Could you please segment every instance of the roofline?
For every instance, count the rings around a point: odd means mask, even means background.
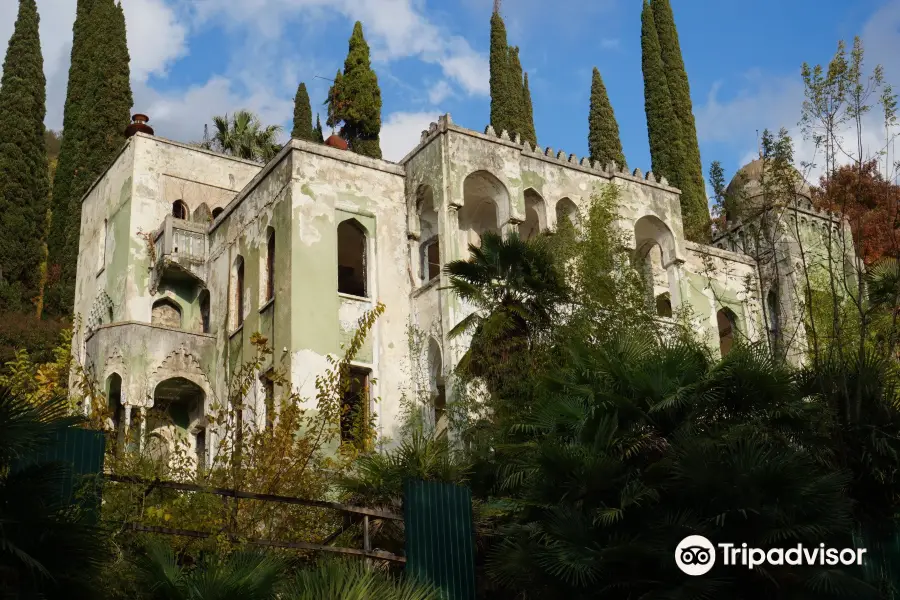
[[[237,207],[292,151],[296,150],[384,172],[402,177],[406,175],[405,168],[401,165],[380,159],[376,159],[356,154],[351,151],[337,149],[323,144],[296,139],[291,139],[279,152],[273,159],[269,161],[251,181],[247,183],[212,222],[207,230],[210,235]]]

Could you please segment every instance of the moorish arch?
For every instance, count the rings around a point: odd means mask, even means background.
[[[508,190],[498,178],[487,171],[482,170],[472,173],[465,178],[463,186],[463,203],[458,212],[458,226],[463,256],[468,256],[468,245],[480,246],[482,234],[489,232],[500,234],[502,224],[507,220],[509,213],[510,198]]]
[[[677,309],[681,302],[679,261],[677,255],[677,245],[675,237],[668,225],[655,215],[644,215],[637,220],[634,225],[635,252],[634,263],[644,278],[648,293],[647,302],[659,316],[670,317],[672,309]]]
[[[540,233],[548,229],[548,222],[546,210],[546,204],[543,198],[537,191],[532,188],[527,188],[524,193],[525,220],[518,225],[519,236],[524,240],[528,240],[536,236]]]
[[[581,227],[581,219],[578,207],[572,199],[568,197],[563,197],[557,201],[555,208],[556,224],[557,229],[565,219],[578,231]]]
[[[163,381],[175,378],[183,379],[193,384],[201,390],[207,398],[211,395],[211,387],[208,379],[200,364],[199,360],[182,345],[167,356],[158,367],[151,372],[148,382],[151,393],[149,400],[152,402],[157,386]]]

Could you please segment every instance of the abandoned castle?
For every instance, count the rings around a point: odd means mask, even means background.
[[[83,324],[73,339],[73,354],[105,388],[117,427],[124,429],[154,408],[168,411],[172,423],[158,426],[186,435],[199,463],[207,460],[217,434],[206,418],[212,402],[226,397],[229,374],[254,354],[250,335],[260,331],[273,350],[264,367],[282,370],[301,397],[315,398],[315,380],[352,334],[358,318],[380,301],[386,308],[354,362],[354,387],[368,386],[370,397],[380,397],[374,421],[379,435],[395,436],[402,393],[412,392],[411,365],[427,363],[428,389],[438,404],[444,402],[444,379],[462,355],[464,341],[448,339],[448,331],[470,311],[449,289],[441,265],[468,256],[468,245],[486,231],[517,232],[527,238],[568,218],[577,226],[597,184],[613,184],[621,188],[620,223],[652,281],[655,307],[661,321],[689,305],[695,330],[723,354],[739,336],[780,344],[791,361],[802,360],[804,341],[798,261],[825,249],[847,226],[840,219],[813,209],[804,189],[788,207],[773,242],[759,241],[764,213],[756,220],[729,222],[727,231],[707,246],[684,239],[678,191],[651,173],[630,172],[523,143],[489,127],[483,134],[458,127],[447,114],[423,133],[419,144],[398,164],[353,154],[335,143],[317,144],[292,139],[269,164],[262,165],[156,137],[140,118],[120,154],[83,198],[75,310]],[[260,427],[273,417],[274,384],[263,376],[250,394],[248,418]],[[743,168],[740,184],[750,200],[759,195],[760,160]],[[425,333],[428,341],[419,353],[409,341],[410,326]]]

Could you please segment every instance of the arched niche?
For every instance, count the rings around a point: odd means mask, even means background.
[[[655,301],[656,313],[658,317],[665,318],[670,318],[673,316],[673,312],[670,294],[667,292],[656,295]]]
[[[668,267],[671,262],[676,259],[676,242],[675,237],[670,228],[660,219],[653,215],[645,215],[637,220],[634,226],[635,248],[638,249],[646,246],[648,242],[653,242],[659,246],[662,254],[661,259],[664,267]]]
[[[546,205],[542,197],[537,191],[532,188],[527,188],[524,193],[525,209],[525,220],[518,226],[520,238],[527,240],[533,238],[548,228],[547,224]]]
[[[737,338],[738,331],[736,315],[730,308],[724,307],[716,313],[717,326],[719,338],[720,353],[723,358],[731,351]]]
[[[210,333],[210,303],[211,297],[208,289],[204,289],[200,292],[198,300],[200,312],[200,331],[203,333]]]
[[[180,306],[173,300],[169,298],[162,298],[153,302],[151,313],[151,324],[176,329],[182,329],[182,311]]]
[[[231,316],[230,320],[232,329],[236,329],[243,325],[246,309],[245,272],[245,268],[243,256],[237,255],[232,266],[230,296],[231,294]]]
[[[463,204],[458,213],[458,223],[460,238],[465,256],[469,245],[480,246],[482,235],[486,232],[500,233],[500,225],[502,221],[502,215],[508,214],[509,200],[509,192],[498,178],[486,171],[478,171],[471,174],[465,179],[463,187]]]
[[[216,219],[223,211],[224,209],[221,207],[217,207],[213,208],[211,213],[212,219]]]
[[[351,218],[340,222],[337,227],[338,281],[338,292],[359,297],[368,297],[367,256],[367,233],[365,227],[355,219]]]

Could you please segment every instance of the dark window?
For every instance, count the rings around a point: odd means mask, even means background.
[[[345,382],[346,388],[343,394],[340,422],[341,443],[359,443],[364,441],[368,415],[369,381],[369,371],[361,368],[351,367],[348,373],[349,381]]]
[[[666,292],[661,294],[656,297],[656,310],[659,317],[672,318],[672,307],[669,293]]]
[[[235,328],[239,327],[243,324],[245,308],[244,279],[244,262],[243,258],[239,256],[236,260],[235,265],[234,282],[235,288],[233,297],[234,299],[234,309],[235,313],[234,324]]]
[[[200,295],[199,301],[201,318],[202,332],[205,333],[210,333],[210,294],[208,290],[203,290]]]
[[[181,200],[176,200],[172,206],[172,212],[173,216],[177,219],[186,220],[188,217],[188,209],[185,203]]]
[[[436,236],[425,243],[423,247],[423,267],[422,272],[424,280],[429,281],[439,276],[441,271],[439,238]]]
[[[337,227],[338,249],[338,292],[346,294],[363,297],[367,297],[366,276],[366,232],[357,221],[352,219],[341,222]]]
[[[266,375],[263,378],[265,410],[265,423],[266,429],[270,431],[274,428],[275,414],[275,400],[274,381],[270,376]]]
[[[218,217],[223,211],[223,208],[219,207],[217,207],[212,210],[212,218],[214,219]]]
[[[275,292],[275,232],[270,227],[267,243],[266,281],[266,302],[274,298]]]
[[[206,467],[206,430],[202,428],[195,433],[195,447],[198,471],[204,471]]]

